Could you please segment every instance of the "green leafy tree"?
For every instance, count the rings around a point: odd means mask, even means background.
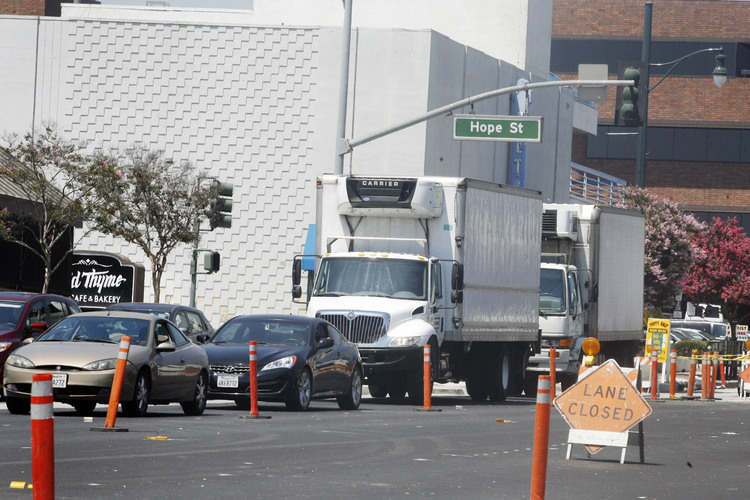
[[[91,191],[80,182],[91,167],[82,147],[61,137],[54,126],[48,125],[35,134],[28,133],[22,137],[14,135],[5,137],[0,164],[0,177],[13,184],[17,192],[24,197],[30,210],[20,213],[16,210],[13,214],[5,208],[0,211],[0,237],[24,248],[40,259],[44,267],[42,292],[48,292],[51,277],[60,267],[75,247],[75,241],[65,252],[60,251],[75,224],[87,219],[96,202],[91,196]]]
[[[692,216],[682,211],[676,203],[657,196],[644,189],[632,187],[625,190],[623,207],[639,210],[644,215],[645,221],[644,295],[644,303],[649,309],[660,311],[672,309],[683,278],[688,271],[693,261],[693,252],[691,244],[691,237],[703,229],[703,225]]]
[[[159,303],[162,276],[169,262],[169,256],[178,245],[194,243],[198,237],[195,230],[195,225],[205,213],[212,194],[212,188],[200,184],[193,167],[187,161],[177,165],[166,159],[161,151],[152,151],[142,147],[132,147],[120,158],[102,154],[95,159],[99,167],[91,172],[86,182],[103,202],[100,208],[92,214],[91,225],[96,230],[122,239],[139,247],[150,261],[154,301]]]

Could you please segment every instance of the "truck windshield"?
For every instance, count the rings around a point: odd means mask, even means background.
[[[540,311],[546,314],[559,314],[564,313],[566,309],[565,288],[565,273],[559,269],[541,269],[540,278],[540,294],[539,305]]]
[[[390,259],[354,258],[324,258],[321,264],[317,282],[314,292],[314,296],[365,296],[386,297],[400,299],[425,300],[427,288],[427,263],[413,260]]]

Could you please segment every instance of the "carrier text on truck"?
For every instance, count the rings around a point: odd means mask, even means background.
[[[472,398],[499,400],[521,393],[528,357],[540,344],[538,316],[542,202],[537,192],[463,178],[436,177],[404,178],[324,176],[317,180],[316,234],[318,255],[314,283],[308,283],[307,314],[326,319],[359,348],[370,393],[376,397],[404,398],[407,393],[414,402],[422,402],[421,351],[427,342],[431,347],[434,382],[465,381]],[[310,256],[297,256],[293,265],[293,297],[302,298],[301,261]]]

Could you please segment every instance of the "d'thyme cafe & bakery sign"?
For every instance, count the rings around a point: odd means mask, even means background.
[[[125,258],[112,254],[97,252],[75,252],[72,256],[70,285],[71,289],[71,296],[82,308],[104,308],[109,305],[124,302],[138,302],[143,300],[144,267],[140,265],[134,264]]]

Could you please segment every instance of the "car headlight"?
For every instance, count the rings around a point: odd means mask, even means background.
[[[284,368],[291,368],[295,363],[298,357],[294,356],[288,356],[276,360],[269,363],[262,367],[261,372],[268,370]]]
[[[7,359],[6,363],[9,365],[22,368],[31,368],[35,367],[34,363],[28,359],[22,356],[15,354],[11,354]]]
[[[2,352],[12,347],[14,343],[10,342],[0,342],[0,352]]]
[[[391,346],[409,346],[418,344],[422,338],[422,336],[408,336],[406,337],[396,337],[392,339],[389,344]]]
[[[82,368],[85,370],[97,371],[110,370],[114,369],[116,364],[117,358],[109,358],[107,359],[98,360],[87,364]]]

